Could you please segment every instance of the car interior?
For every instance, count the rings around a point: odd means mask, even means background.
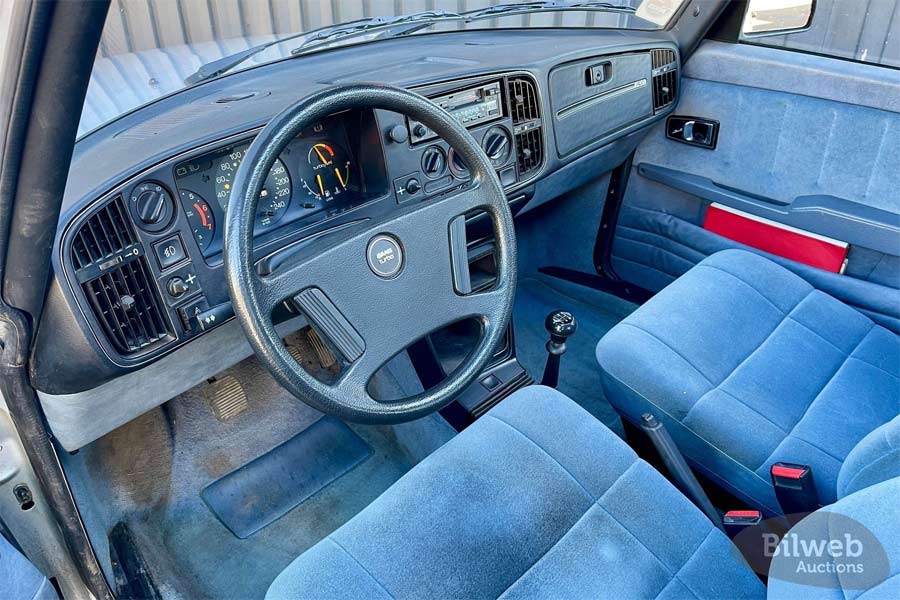
[[[72,36],[44,53],[59,64],[36,79],[36,90],[59,90],[55,107],[21,113],[42,141],[59,134],[55,149],[2,159],[19,182],[9,205],[2,187],[3,304],[26,315],[0,411],[0,581],[0,596],[15,598],[789,598],[900,598],[900,4],[894,0],[634,0],[621,5],[595,2],[182,2],[115,0],[110,3],[36,3],[22,23]],[[842,543],[849,549],[820,556],[814,573],[789,548],[796,537]],[[21,183],[40,176],[55,151],[66,161],[56,195]],[[846,565],[854,541],[862,539],[864,571]],[[46,278],[14,263],[44,257]],[[66,127],[35,126],[42,114],[54,114]],[[232,12],[244,36],[227,34]],[[0,337],[14,325],[2,309]]]

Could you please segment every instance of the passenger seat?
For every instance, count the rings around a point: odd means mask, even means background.
[[[720,485],[769,514],[781,513],[770,478],[770,466],[780,461],[811,466],[819,501],[826,505],[851,492],[900,472],[900,337],[856,309],[819,290],[798,275],[764,257],[742,250],[727,250],[709,256],[609,331],[598,343],[597,352],[606,397],[625,418],[635,423],[648,411],[664,423],[692,465]]]

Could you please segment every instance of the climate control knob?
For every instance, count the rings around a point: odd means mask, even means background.
[[[429,178],[436,178],[443,174],[446,167],[446,156],[443,150],[440,146],[430,146],[423,151],[422,160],[422,170]]]
[[[495,167],[499,167],[506,163],[509,158],[511,152],[512,144],[510,135],[506,129],[502,127],[496,126],[487,131],[482,142],[483,149]]]

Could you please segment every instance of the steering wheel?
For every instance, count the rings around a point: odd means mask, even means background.
[[[511,315],[516,276],[516,249],[513,219],[501,184],[487,156],[468,131],[446,112],[418,94],[396,87],[380,84],[355,84],[330,87],[300,100],[275,116],[251,144],[235,176],[225,224],[224,265],[234,312],[259,360],[286,390],[315,409],[352,422],[389,423],[415,419],[444,407],[480,374],[502,340]],[[267,275],[260,276],[254,259],[253,228],[258,200],[268,172],[287,144],[304,130],[333,114],[352,109],[381,109],[407,115],[431,129],[449,143],[469,167],[471,179],[449,195],[394,206],[387,217],[342,228],[299,249]],[[480,321],[482,333],[473,351],[441,384],[409,398],[395,401],[378,401],[369,393],[369,380],[388,360],[428,334],[468,317]],[[313,327],[339,351],[344,364],[335,382],[322,382],[304,369],[287,350],[273,323],[273,311],[287,300],[300,309]],[[497,275],[493,288],[477,293],[470,292],[465,240],[465,214],[484,210],[492,222],[496,239]]]

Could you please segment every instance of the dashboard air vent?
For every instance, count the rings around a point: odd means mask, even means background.
[[[165,318],[160,300],[142,249],[126,216],[121,198],[117,197],[92,215],[77,230],[71,243],[71,261],[82,290],[97,320],[116,351],[123,355],[132,354],[163,340],[170,339],[173,334]]]
[[[677,75],[677,65],[675,51],[667,49],[655,49],[651,51],[652,75],[653,101],[654,113],[672,104],[676,99]]]
[[[514,128],[519,178],[523,179],[532,172],[540,168],[543,160],[543,147],[542,124],[540,118],[540,104],[535,82],[529,78],[519,76],[508,78],[507,85],[512,120]]]
[[[135,238],[126,218],[121,198],[116,198],[92,216],[81,226],[72,243],[72,259],[75,270],[79,270],[111,258],[135,243]]]

